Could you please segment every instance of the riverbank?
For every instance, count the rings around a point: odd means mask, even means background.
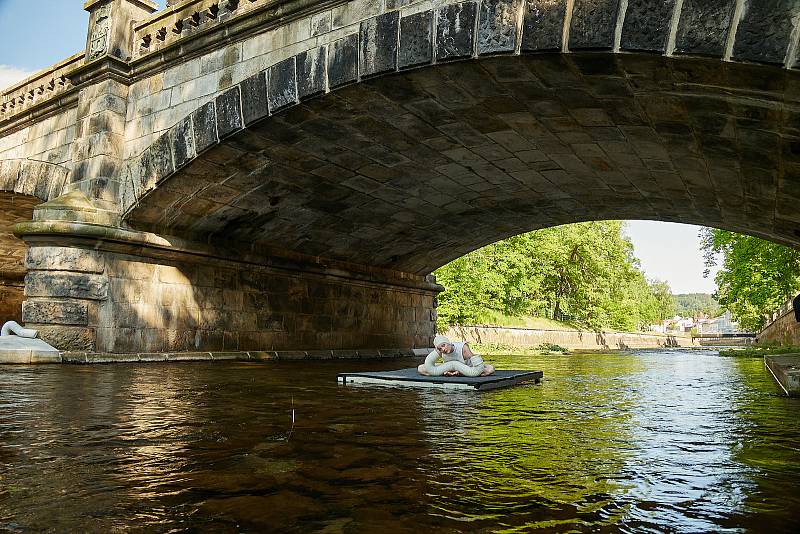
[[[689,337],[648,333],[604,332],[596,332],[580,330],[554,330],[476,325],[451,327],[443,334],[450,338],[467,341],[474,344],[508,346],[523,348],[530,348],[548,344],[555,345],[571,350],[579,349],[592,350],[621,350],[647,348],[691,347],[701,346]]]

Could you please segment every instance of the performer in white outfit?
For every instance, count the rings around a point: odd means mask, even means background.
[[[445,336],[439,335],[434,338],[434,349],[427,356],[424,364],[418,366],[418,373],[429,376],[468,376],[473,377],[491,375],[495,370],[492,365],[483,363],[483,359],[472,351],[466,342],[452,342]],[[436,363],[440,357],[443,361],[439,366]]]

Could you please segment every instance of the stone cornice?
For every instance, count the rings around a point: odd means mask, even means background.
[[[242,254],[241,248],[228,250],[223,246],[216,245],[212,246],[171,236],[164,236],[117,227],[87,223],[63,221],[29,221],[14,225],[14,234],[29,243],[45,244],[52,241],[62,247],[66,244],[124,254],[161,259],[171,259],[189,262],[212,259],[224,263],[235,257],[237,266],[244,263],[281,273],[300,272],[321,277],[333,277],[368,286],[388,285],[427,292],[433,291],[441,292],[444,288],[422,275],[372,267],[292,253],[285,256],[271,255]]]

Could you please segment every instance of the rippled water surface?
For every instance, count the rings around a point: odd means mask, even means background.
[[[800,524],[800,400],[782,397],[760,359],[720,357],[713,351],[645,351],[628,354],[547,356],[486,356],[500,368],[543,369],[544,383],[481,393],[336,385],[335,373],[346,370],[389,369],[416,365],[413,360],[76,366],[0,367],[0,531],[178,532],[183,531],[244,532],[475,532],[651,531],[655,532],[796,531]]]

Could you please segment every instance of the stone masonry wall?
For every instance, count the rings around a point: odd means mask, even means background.
[[[284,271],[208,258],[198,261],[160,261],[116,253],[60,247],[32,247],[27,256],[26,300],[22,311],[26,326],[40,329],[41,337],[61,350],[83,350],[120,353],[128,352],[329,349],[418,347],[427,345],[436,325],[433,304],[435,292],[348,279],[337,276]]]
[[[0,161],[19,159],[27,159],[65,166],[71,168],[72,157],[70,148],[76,136],[76,116],[77,109],[73,107],[11,133],[0,136]]]
[[[773,344],[783,346],[800,346],[800,325],[795,318],[794,311],[791,307],[763,329],[759,334],[757,340],[759,344]]]
[[[569,349],[616,350],[620,349],[695,346],[699,345],[688,338],[638,333],[613,333],[582,331],[567,331],[541,330],[518,328],[507,328],[484,326],[451,327],[445,334],[452,339],[461,339],[474,343],[496,344],[523,347],[535,347],[544,343],[552,343]]]

